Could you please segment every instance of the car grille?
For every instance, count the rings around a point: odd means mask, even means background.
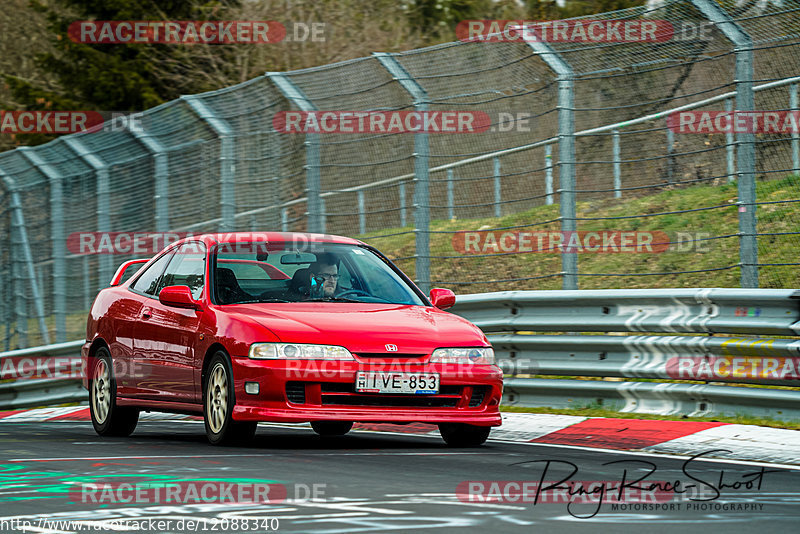
[[[297,404],[305,404],[305,382],[286,382],[286,394],[288,401]]]
[[[473,389],[468,406],[468,407],[473,408],[479,407],[483,403],[485,396],[489,389],[489,386],[473,386]]]
[[[363,359],[401,359],[405,360],[410,359],[421,359],[425,358],[428,354],[404,353],[379,353],[357,352],[356,356]]]
[[[354,383],[334,382],[305,382],[295,381],[286,383],[286,396],[289,402],[296,404],[310,404],[326,406],[402,407],[413,408],[454,408],[460,406],[474,408],[481,406],[490,388],[486,386],[473,386],[471,395],[467,403],[465,387],[460,385],[441,385],[438,394],[426,395],[356,393]],[[307,395],[307,387],[312,391],[318,391],[310,399]]]
[[[433,395],[382,395],[358,394],[349,396],[331,395],[326,395],[322,394],[322,404],[328,406],[375,406],[398,407],[456,407],[460,397],[448,397]]]

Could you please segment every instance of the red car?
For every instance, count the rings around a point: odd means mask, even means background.
[[[315,234],[271,233],[235,233],[191,236],[174,243],[150,260],[134,260],[121,266],[109,287],[100,291],[90,311],[82,354],[87,374],[82,384],[90,391],[90,408],[93,425],[99,435],[130,435],[134,430],[141,410],[203,415],[208,440],[215,445],[252,438],[258,421],[311,422],[312,428],[322,436],[347,434],[354,422],[437,423],[444,440],[451,446],[477,446],[486,441],[491,427],[502,424],[498,408],[502,393],[502,375],[489,342],[481,330],[466,320],[442,310],[455,304],[455,295],[447,289],[432,289],[428,298],[390,261],[370,245],[349,238]],[[127,281],[121,282],[132,265],[146,263]]]

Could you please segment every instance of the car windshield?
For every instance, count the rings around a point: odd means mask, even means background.
[[[360,302],[423,305],[423,300],[410,286],[385,260],[368,248],[346,244],[315,244],[311,246],[299,247],[289,243],[250,243],[222,244],[215,248],[212,279],[212,298],[216,304],[231,304],[257,302],[295,302],[314,301],[338,303],[345,302]]]

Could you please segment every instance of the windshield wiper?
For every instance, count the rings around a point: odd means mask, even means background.
[[[363,303],[366,301],[357,300],[348,298],[340,297],[324,297],[320,298],[306,299],[301,302],[344,302],[359,303]]]
[[[229,304],[233,304],[256,303],[262,303],[285,302],[293,302],[288,300],[275,298],[270,298],[268,299],[255,299],[240,301],[233,302]]]

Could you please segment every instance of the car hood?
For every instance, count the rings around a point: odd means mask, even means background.
[[[391,304],[359,303],[293,303],[289,304],[250,304],[235,306],[235,312],[267,328],[284,342],[325,344],[343,346],[354,352],[389,353],[385,345],[396,345],[398,354],[427,354],[435,347],[458,346],[481,346],[488,343],[481,330],[463,318],[433,307]]]

